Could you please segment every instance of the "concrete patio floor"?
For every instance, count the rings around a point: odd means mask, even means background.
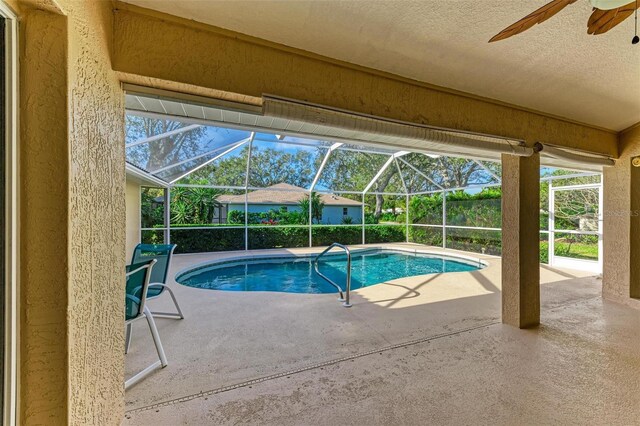
[[[490,265],[479,271],[407,278],[354,291],[353,307],[345,310],[332,295],[225,292],[195,289],[172,284],[187,316],[183,321],[157,319],[169,365],[126,392],[127,424],[186,424],[231,423],[306,424],[460,423],[544,423],[589,421],[625,424],[626,420],[640,418],[639,360],[640,346],[636,334],[640,321],[639,311],[600,300],[600,281],[586,273],[541,267],[543,326],[535,330],[522,331],[500,324],[500,258],[472,255],[486,260]],[[142,321],[135,328],[132,349],[126,358],[128,375],[154,360],[153,346]],[[188,266],[229,254],[176,256],[170,276]],[[168,300],[154,302],[155,307],[166,309]],[[616,400],[623,402],[619,408],[607,405]]]

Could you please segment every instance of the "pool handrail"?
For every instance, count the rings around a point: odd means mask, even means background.
[[[319,276],[338,289],[340,297],[338,301],[342,301],[344,307],[351,307],[350,300],[351,274],[351,252],[348,247],[335,241],[316,257],[314,261],[314,270]],[[319,259],[335,247],[343,249],[347,255],[346,284],[346,289],[345,294],[339,285],[319,271]]]

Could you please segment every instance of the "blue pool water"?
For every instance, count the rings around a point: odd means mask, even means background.
[[[198,288],[231,291],[261,291],[303,293],[335,293],[336,289],[316,274],[313,267],[314,257],[290,257],[284,258],[253,259],[228,262],[198,269],[178,276],[177,281],[184,285]],[[389,250],[369,250],[352,254],[352,290],[403,277],[428,274],[469,271],[480,269],[482,265],[469,262],[461,262],[432,255],[425,255]],[[344,288],[346,276],[346,255],[328,255],[321,260],[319,266],[320,271]]]

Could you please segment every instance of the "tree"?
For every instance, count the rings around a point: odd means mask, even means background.
[[[154,141],[127,148],[127,158],[144,169],[152,172],[167,165],[196,155],[202,148],[203,140],[206,136],[206,127],[203,126]],[[188,124],[176,121],[142,117],[130,114],[126,115],[126,139],[128,143],[173,131],[188,126]]]
[[[489,172],[477,162],[462,158],[442,156],[434,158],[422,154],[414,153],[406,156],[405,159],[434,182],[445,188],[458,188],[465,187],[471,184],[478,184],[487,183],[494,180]],[[500,166],[486,161],[486,166],[495,173]]]
[[[198,181],[206,182],[208,184],[220,186],[228,186],[245,187],[245,180],[249,147],[244,145],[244,147],[232,152],[210,164],[192,173],[180,181],[180,183],[192,183]]]
[[[496,174],[500,166],[496,163],[486,162],[485,167],[472,160],[460,158],[441,156],[435,158],[419,153],[411,153],[402,158],[411,164],[433,182],[445,188],[462,188],[472,184],[481,184],[496,181],[487,169]],[[374,185],[375,192],[402,192],[404,188],[398,188],[399,184],[395,184],[392,190],[387,189],[391,182],[398,182],[398,167],[391,164]],[[402,178],[405,179],[408,188],[413,189],[416,185],[416,179],[426,180],[423,176],[405,167]],[[386,203],[384,195],[376,194],[374,217],[379,218]],[[408,175],[413,179],[407,179]]]
[[[322,212],[324,208],[325,204],[321,199],[320,195],[316,192],[312,192],[310,198],[306,196],[299,201],[299,206],[305,218],[309,218],[309,202],[311,198],[312,211],[311,215],[312,223],[313,223],[314,218],[319,225],[322,219]]]
[[[218,190],[209,188],[189,187],[174,187],[171,193],[171,214],[172,222],[178,224],[208,224],[212,223],[215,216],[215,209],[222,205],[216,200],[220,194]]]
[[[313,153],[306,150],[298,150],[294,152],[280,150],[269,148],[261,148],[253,147],[252,151],[249,182],[251,186],[263,187],[267,187],[284,182],[304,188],[309,188],[315,175],[315,161],[320,152]]]
[[[315,153],[305,150],[292,151],[258,147],[254,146],[251,152],[251,161],[249,171],[249,186],[260,187],[267,187],[284,182],[308,189],[315,174],[317,159],[322,153],[319,151]],[[205,180],[211,184],[223,186],[244,186],[247,166],[249,147],[246,146],[236,153],[230,153],[211,164],[189,175],[184,182],[190,182],[194,180]]]
[[[551,206],[554,212],[555,228],[573,230],[579,229],[580,225],[580,219],[586,219],[594,222],[598,219],[599,191],[595,188],[590,188],[586,189],[564,190],[555,192],[554,206]],[[596,176],[584,176],[564,179],[556,179],[552,182],[554,187],[563,186],[568,186],[584,184],[597,183],[599,178]],[[540,199],[541,207],[546,213],[540,220],[548,220],[549,190],[549,183],[543,182],[540,186]],[[542,172],[542,176],[562,176],[576,173],[574,171],[559,169],[547,169]],[[547,223],[543,223],[542,225],[546,227]]]
[[[164,189],[144,187],[141,190],[141,224],[143,228],[150,228],[164,224]]]

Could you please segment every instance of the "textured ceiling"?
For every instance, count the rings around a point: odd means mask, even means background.
[[[373,1],[316,1],[126,0],[126,2],[254,36],[323,55],[437,85],[463,91],[613,130],[621,130],[640,121],[640,45],[631,45],[633,18],[627,20],[605,35],[587,36],[585,25],[592,10],[587,0],[580,0],[546,22],[508,40],[490,44],[486,41],[505,27],[545,4],[548,0],[475,0]]]

